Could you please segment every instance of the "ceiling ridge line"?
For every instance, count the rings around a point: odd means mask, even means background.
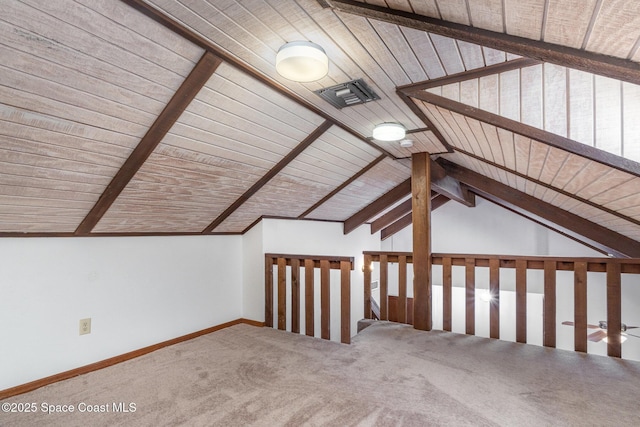
[[[75,230],[75,235],[89,234],[99,222],[108,210],[162,140],[181,115],[214,73],[218,67],[222,63],[222,59],[210,52],[206,51],[161,112],[107,186],[94,206]]]
[[[558,193],[576,200],[615,216],[626,221],[633,223],[640,226],[640,221],[622,214],[578,196],[577,194],[573,194],[549,184],[504,166],[483,158],[477,155],[456,147],[455,150],[474,159],[514,175]]]
[[[378,20],[405,27],[428,32],[507,52],[548,62],[633,83],[640,84],[640,63],[621,58],[531,39],[487,30],[407,12],[351,0],[331,0],[332,8],[338,11]]]
[[[257,181],[231,205],[202,231],[203,234],[210,233],[217,227],[252,196],[256,193],[281,171],[292,161],[315,141],[334,124],[331,120],[326,120],[275,165],[261,178]]]
[[[250,65],[236,58],[229,53],[223,50],[202,36],[185,27],[182,23],[178,22],[167,16],[161,11],[148,4],[143,0],[120,0],[134,9],[205,50],[210,52],[221,58],[225,62],[260,82],[303,107],[338,127],[384,154],[392,159],[396,160],[395,156],[356,131],[301,97],[286,87],[264,75],[251,67]]]
[[[410,97],[448,110],[464,116],[523,136],[587,159],[616,169],[634,176],[640,177],[640,163],[625,158],[544,130],[471,106],[425,91],[412,91]]]

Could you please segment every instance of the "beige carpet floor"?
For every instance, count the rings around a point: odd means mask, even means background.
[[[300,425],[363,426],[429,425],[474,426],[546,426],[565,425],[640,426],[640,363],[443,332],[419,332],[406,325],[377,322],[356,337],[352,345],[344,345],[265,328],[238,325],[186,342],[162,349],[131,361],[55,384],[0,402],[5,403],[36,403],[36,413],[0,413],[0,426],[161,426],[165,425],[222,426],[296,426]],[[43,405],[74,405],[74,413],[42,413]],[[110,412],[87,412],[87,408],[105,410]],[[114,412],[118,408],[127,408],[130,412]]]

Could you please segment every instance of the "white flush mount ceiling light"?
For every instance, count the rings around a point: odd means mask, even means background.
[[[280,48],[276,56],[276,69],[279,74],[285,78],[293,81],[302,82],[310,82],[318,80],[325,76],[328,72],[328,58],[322,47],[314,43],[306,41],[296,41],[287,43]]]
[[[406,129],[401,124],[395,123],[381,123],[383,124],[376,125],[373,131],[372,135],[374,139],[381,141],[398,141],[404,139],[406,135]]]

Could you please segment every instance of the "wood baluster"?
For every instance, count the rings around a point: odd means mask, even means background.
[[[304,259],[305,273],[305,332],[307,336],[315,336],[314,319],[314,275],[315,267],[313,259]]]
[[[321,302],[321,338],[329,340],[330,338],[330,262],[324,259],[320,260],[321,280],[321,296],[320,294]]]
[[[607,352],[608,356],[621,358],[621,329],[622,325],[621,316],[621,264],[612,260],[607,263],[607,336]]]
[[[587,262],[577,261],[574,264],[574,347],[575,351],[583,352],[587,352]]]
[[[465,289],[466,299],[465,322],[466,324],[465,329],[465,333],[469,335],[475,335],[475,259],[471,258],[465,258]]]
[[[526,321],[527,315],[527,261],[523,259],[519,259],[515,261],[516,269],[516,341],[520,343],[527,343],[527,325]]]
[[[300,286],[299,282],[300,274],[300,260],[296,258],[297,259],[291,259],[291,306],[292,318],[291,329],[293,333],[300,333]]]
[[[442,259],[443,279],[443,331],[451,331],[452,317],[452,261],[450,257],[446,257]]]
[[[369,319],[373,318],[371,307],[371,274],[372,260],[372,256],[365,254],[364,257],[364,318]]]
[[[407,324],[407,257],[404,255],[399,256],[399,257],[399,291],[397,303],[397,311],[398,317],[397,321],[400,323]]]
[[[277,309],[278,317],[278,330],[286,330],[286,258],[277,258],[277,271],[278,293],[277,297],[278,305]]]
[[[543,336],[543,346],[556,348],[556,271],[557,265],[556,261],[546,260],[544,263],[544,297],[543,320],[544,325]]]
[[[490,338],[500,339],[500,260],[497,258],[491,258],[489,262],[490,274],[490,280],[489,280],[491,300],[490,301]]]
[[[341,289],[341,343],[350,344],[351,332],[351,317],[350,313],[351,303],[351,283],[350,279],[351,275],[351,264],[347,261],[340,261],[341,279],[340,283]]]
[[[382,254],[384,255],[380,255],[380,316],[380,320],[388,320],[388,259],[387,255]]]

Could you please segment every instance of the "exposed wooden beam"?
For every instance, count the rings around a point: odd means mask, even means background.
[[[513,70],[540,64],[540,61],[529,58],[519,58],[513,60],[495,64],[488,66],[441,77],[398,87],[397,91],[404,93],[419,90],[424,90],[432,88],[461,82],[469,80],[502,73]]]
[[[470,186],[475,193],[482,197],[499,204],[530,218],[548,227],[606,253],[619,257],[628,257],[635,258],[640,257],[640,243],[570,212],[566,211],[548,203],[451,162],[440,159],[441,164],[445,167],[449,175]]]
[[[224,62],[243,72],[308,110],[313,112],[324,119],[332,122],[335,126],[339,127],[360,140],[373,147],[390,158],[395,159],[392,154],[372,141],[336,119],[283,85],[273,80],[256,70],[245,62],[237,58],[221,48],[208,39],[186,27],[185,25],[169,17],[143,0],[119,0],[121,1],[191,42],[223,59]]]
[[[404,217],[411,212],[412,206],[412,202],[410,198],[378,218],[371,223],[371,235],[383,229],[393,223],[399,219]]]
[[[136,147],[108,185],[94,206],[75,231],[76,236],[90,233],[131,180],[136,173],[162,140],[166,134],[213,74],[222,61],[221,58],[209,52],[206,52],[195,66]]]
[[[336,10],[431,33],[512,53],[526,57],[556,64],[583,71],[593,73],[636,84],[640,84],[640,64],[631,60],[604,55],[583,50],[497,32],[455,23],[407,12],[350,0],[330,0],[330,4]]]
[[[404,216],[390,225],[386,227],[381,230],[381,240],[385,240],[405,228],[412,224],[412,212]]]
[[[346,181],[339,186],[324,197],[313,205],[299,216],[298,219],[303,219],[316,209],[326,202],[359,178],[387,157],[386,155],[381,155]]]
[[[344,221],[344,234],[347,234],[354,230],[371,218],[383,211],[391,205],[397,202],[411,193],[411,179],[409,178],[379,198]]]
[[[256,182],[241,196],[221,214],[208,226],[203,231],[203,233],[210,233],[236,210],[265,185],[301,153],[320,137],[323,133],[333,126],[333,122],[326,120],[293,149],[262,177]]]
[[[415,103],[412,99],[404,93],[400,91],[395,92],[400,98],[416,116],[420,118],[427,127],[434,135],[443,146],[448,153],[453,152],[453,147],[444,137],[439,130],[431,121],[426,115]],[[436,154],[435,152],[430,154]]]
[[[441,194],[439,194],[434,197],[432,197],[431,202],[431,210],[432,212],[445,204],[451,200],[450,198],[445,195]]]
[[[459,181],[449,176],[445,176],[445,177],[431,182],[431,188],[435,191],[446,196],[446,197],[462,204],[468,207],[475,207],[475,198],[472,193],[469,192],[467,187],[461,185]]]
[[[613,154],[534,127],[470,106],[424,91],[412,91],[410,95],[415,98],[449,110],[473,119],[478,120],[547,144],[554,147],[636,176],[640,176],[640,163]]]
[[[412,213],[410,212],[396,221],[385,227],[381,231],[381,240],[385,240],[408,226],[412,224]],[[443,205],[451,199],[443,195],[437,194],[431,199],[431,210],[432,212]],[[408,202],[412,202],[412,200],[408,200]]]

